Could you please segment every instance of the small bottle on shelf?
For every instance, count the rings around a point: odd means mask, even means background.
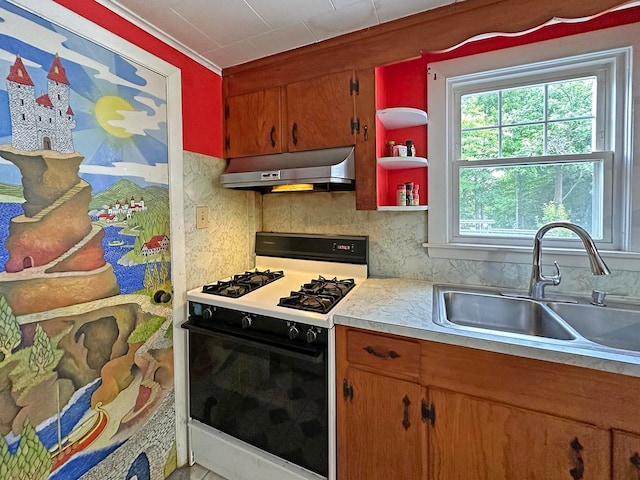
[[[416,206],[420,205],[419,200],[419,185],[417,184],[415,184],[413,188],[412,201],[412,205]]]
[[[405,183],[406,191],[406,206],[411,206],[413,201],[413,182],[407,182]]]
[[[406,204],[406,187],[404,183],[401,183],[397,185],[396,196],[396,205],[399,206],[405,206]]]
[[[407,156],[414,157],[416,156],[416,152],[415,145],[413,141],[414,140],[407,140],[405,143],[407,151]]]
[[[391,140],[389,141],[388,141],[386,145],[386,149],[384,154],[386,157],[390,157],[394,156],[394,153],[395,141]]]

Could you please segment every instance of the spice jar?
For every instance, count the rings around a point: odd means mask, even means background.
[[[395,141],[389,140],[386,145],[385,155],[386,157],[390,157],[394,156],[394,153]]]
[[[405,206],[406,204],[406,187],[404,183],[399,183],[401,184],[397,184],[396,197],[396,205],[399,206]]]
[[[414,142],[411,140],[407,140],[405,143],[407,151],[407,156],[415,157],[416,155],[416,151]]]
[[[406,182],[405,185],[406,192],[405,193],[406,206],[410,206],[412,205],[413,193],[413,182]]]

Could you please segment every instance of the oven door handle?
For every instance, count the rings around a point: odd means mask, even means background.
[[[202,327],[195,324],[192,320],[188,320],[180,326],[192,332],[214,337],[220,337],[258,349],[280,354],[288,357],[314,363],[320,363],[324,361],[325,347],[319,347],[310,345],[305,347],[299,346],[294,346],[276,338],[271,338],[267,340],[261,339],[257,337],[245,335],[249,332],[243,332],[243,335],[238,335],[212,326]]]

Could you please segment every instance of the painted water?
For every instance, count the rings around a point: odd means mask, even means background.
[[[119,226],[108,226],[103,229],[105,233],[102,244],[105,252],[104,259],[112,265],[120,287],[120,294],[127,294],[143,289],[143,281],[145,268],[144,264],[129,266],[119,264],[118,261],[122,256],[132,249],[136,237],[132,235],[126,235],[122,234],[123,227]],[[5,265],[9,258],[9,254],[5,246],[5,242],[9,235],[9,227],[11,218],[23,214],[22,205],[19,203],[0,203],[0,272],[5,271]]]

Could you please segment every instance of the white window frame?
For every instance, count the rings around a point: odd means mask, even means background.
[[[583,154],[576,159],[603,158],[604,170],[611,169],[605,174],[603,219],[605,238],[597,244],[608,260],[614,258],[613,268],[640,269],[640,211],[633,215],[632,193],[640,194],[640,164],[639,143],[632,136],[633,127],[639,132],[639,113],[632,117],[632,102],[638,103],[640,76],[631,65],[640,63],[640,37],[637,33],[637,23],[492,52],[429,64],[427,83],[428,87],[429,213],[429,240],[426,246],[430,256],[438,258],[485,260],[521,263],[531,263],[532,239],[492,238],[457,235],[457,189],[453,180],[460,166],[459,155],[459,110],[452,108],[455,93],[452,84],[457,81],[458,93],[465,87],[465,93],[470,92],[479,81],[499,89],[521,84],[524,75],[531,79],[531,83],[560,79],[569,72],[579,72],[582,66],[576,66],[575,60],[582,60],[587,69],[602,68],[601,75],[611,75],[611,94],[598,97],[599,107],[607,112],[596,127],[596,132],[609,132],[597,138],[595,157]],[[584,252],[578,240],[545,240],[545,249],[550,250],[566,266],[584,266]],[[492,84],[491,76],[497,71],[504,75]],[[542,75],[536,73],[541,65],[550,69]],[[507,163],[512,160],[500,159],[496,163]],[[481,90],[493,89],[483,86]]]

